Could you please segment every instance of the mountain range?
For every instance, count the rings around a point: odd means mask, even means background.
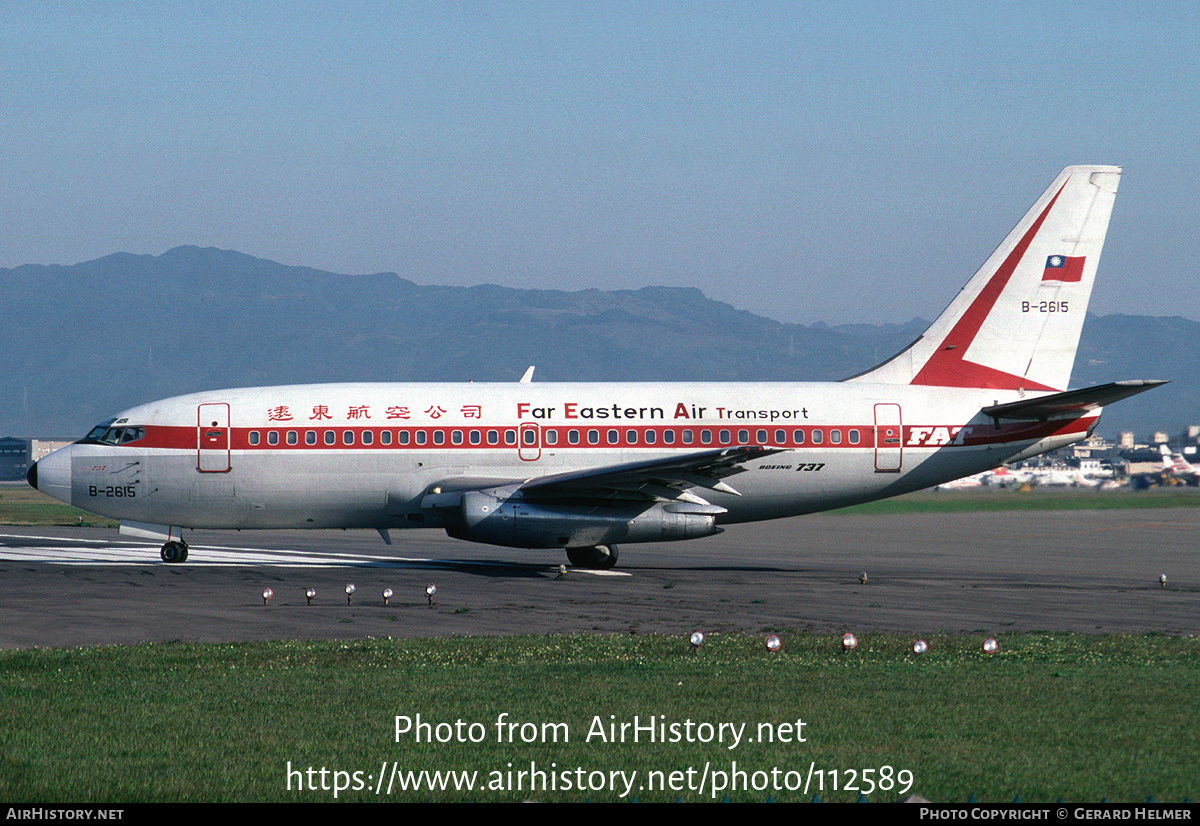
[[[394,274],[344,275],[280,264],[233,251],[183,246],[157,256],[120,253],[72,266],[27,265],[0,271],[0,315],[6,366],[0,373],[0,436],[74,437],[122,409],[157,398],[222,387],[340,381],[516,381],[530,364],[537,366],[534,381],[833,381],[863,371],[902,349],[929,325],[919,318],[903,324],[800,325],[774,321],[710,299],[694,288],[648,287],[637,290],[528,290],[489,285],[469,287],[421,286]],[[1071,384],[1076,387],[1122,379],[1165,378],[1173,383],[1106,409],[1099,431],[1113,438],[1120,430],[1176,432],[1200,420],[1200,323],[1183,318],[1088,314]]]

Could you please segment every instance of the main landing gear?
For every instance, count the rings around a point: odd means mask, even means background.
[[[186,543],[182,541],[171,540],[164,544],[161,550],[161,558],[166,563],[181,563],[186,561],[188,557],[188,547]]]
[[[599,546],[571,547],[566,549],[569,560],[574,567],[597,570],[608,570],[614,567],[618,559],[618,549],[616,545],[601,545]]]

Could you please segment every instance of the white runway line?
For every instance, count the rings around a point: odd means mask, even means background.
[[[479,562],[474,561],[357,554],[342,552],[304,552],[292,550],[200,545],[189,545],[189,559],[183,566],[209,566],[337,567],[356,566],[379,567],[413,565],[475,566],[504,568],[514,566],[527,567],[527,563]],[[157,546],[116,544],[106,540],[81,539],[41,536],[0,534],[0,540],[37,541],[57,544],[47,545],[0,544],[0,561],[17,562],[36,562],[84,566],[160,565]],[[631,576],[626,572],[571,569],[571,573],[583,573],[599,576]],[[72,547],[85,544],[90,547]]]

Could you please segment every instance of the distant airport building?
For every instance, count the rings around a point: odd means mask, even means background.
[[[0,441],[0,481],[9,481],[24,480],[30,464],[71,443],[70,440],[23,439],[12,437],[2,437]]]
[[[0,441],[0,480],[7,481],[23,479],[31,462],[30,441],[11,437],[2,437]]]
[[[72,443],[74,440],[52,440],[32,439],[30,442],[30,449],[31,461],[37,461],[55,451]]]
[[[1112,450],[1114,446],[1099,435],[1094,434],[1083,441],[1072,446],[1072,455],[1077,458],[1086,458],[1106,453]]]

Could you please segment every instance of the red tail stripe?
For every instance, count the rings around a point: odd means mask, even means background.
[[[990,313],[1032,241],[1067,184],[1065,180],[1062,186],[988,282],[980,293],[914,378],[910,384],[980,388],[1046,390],[1060,390],[1008,373],[964,360],[964,355]]]

